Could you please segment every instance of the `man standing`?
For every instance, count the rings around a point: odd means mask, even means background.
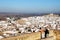
[[[45,38],[47,38],[49,34],[49,31],[46,27],[45,32]]]

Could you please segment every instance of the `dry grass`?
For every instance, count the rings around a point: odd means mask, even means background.
[[[40,39],[40,32],[37,32],[37,33],[25,34],[20,36],[12,37],[1,39],[2,40],[35,40]]]
[[[60,40],[60,30],[56,30],[54,31],[56,35],[56,40]]]
[[[34,33],[26,34],[19,36],[6,38],[0,39],[3,40],[40,40],[41,38],[40,32],[36,32],[38,33]],[[50,32],[49,36],[52,36],[54,38],[49,38],[48,40],[52,39],[56,40],[60,40],[60,31],[56,30],[50,30]]]

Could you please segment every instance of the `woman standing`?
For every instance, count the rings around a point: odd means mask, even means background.
[[[43,28],[40,29],[41,34],[41,38],[45,38],[45,32]]]

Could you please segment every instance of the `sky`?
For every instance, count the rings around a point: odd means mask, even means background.
[[[28,13],[38,13],[36,12],[41,13],[49,13],[54,12],[52,13],[56,12],[60,12],[60,0],[0,0],[0,12],[15,12]]]

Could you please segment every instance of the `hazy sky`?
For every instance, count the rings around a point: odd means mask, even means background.
[[[0,0],[0,12],[40,12],[44,13],[45,12],[59,12],[60,10],[60,0]]]

